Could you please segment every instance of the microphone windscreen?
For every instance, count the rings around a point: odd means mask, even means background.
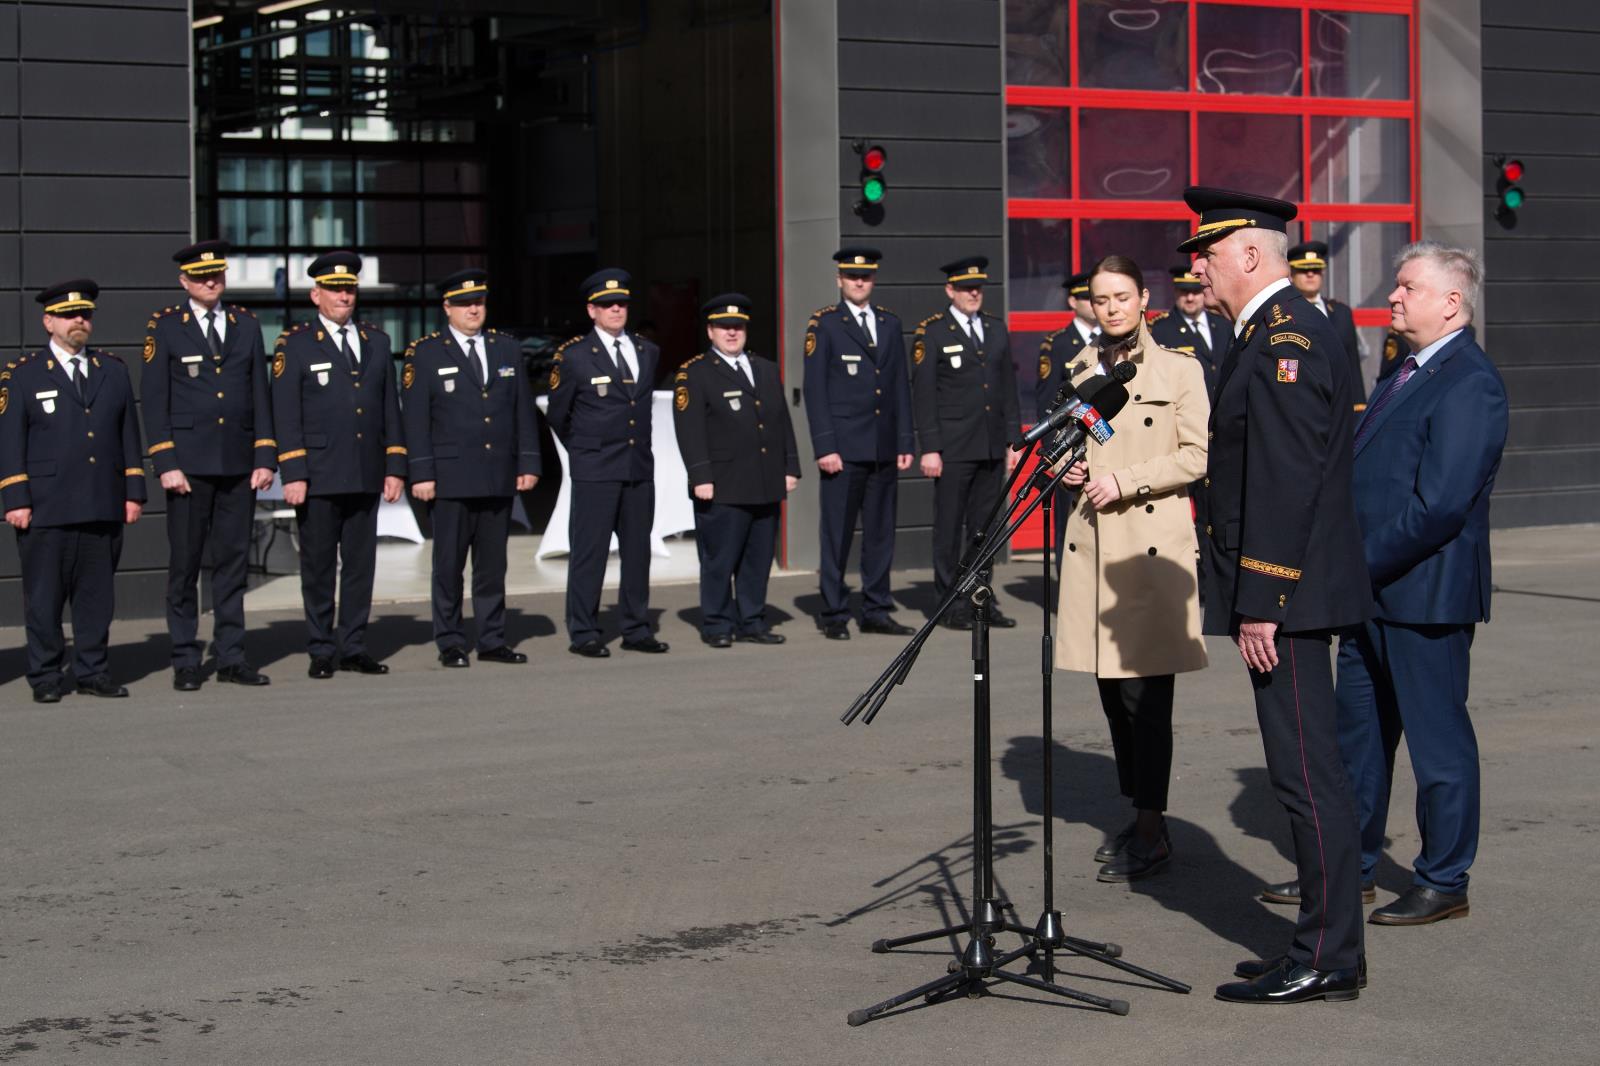
[[[1096,393],[1091,402],[1093,406],[1103,419],[1110,421],[1128,402],[1129,394],[1120,382],[1110,381]]]
[[[1117,381],[1125,384],[1130,381],[1136,376],[1137,368],[1133,362],[1125,360],[1117,363],[1112,369],[1111,374]]]

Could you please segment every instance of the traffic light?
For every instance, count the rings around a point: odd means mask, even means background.
[[[1494,160],[1500,172],[1496,182],[1499,201],[1496,211],[1496,218],[1507,228],[1515,225],[1517,212],[1525,203],[1525,194],[1520,182],[1525,175],[1526,169],[1522,161],[1499,156]]]
[[[856,214],[871,226],[880,223],[884,216],[884,202],[887,192],[887,181],[884,171],[887,161],[887,150],[880,145],[870,145],[858,141],[852,146],[860,158],[859,187],[860,197],[854,208]]]

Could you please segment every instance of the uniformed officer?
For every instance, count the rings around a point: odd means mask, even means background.
[[[1074,318],[1068,325],[1047,334],[1041,344],[1035,393],[1036,419],[1043,420],[1054,409],[1060,388],[1091,362],[1081,357],[1086,348],[1092,349],[1099,335],[1099,326],[1090,291],[1090,271],[1073,274],[1063,283]],[[1055,490],[1052,511],[1054,530],[1053,550],[1059,572],[1064,547],[1067,518],[1075,504],[1077,491],[1060,483]]]
[[[365,639],[375,569],[378,501],[397,502],[403,493],[406,461],[389,336],[375,325],[353,318],[362,261],[353,251],[335,251],[316,258],[307,269],[315,283],[309,296],[318,313],[313,321],[297,325],[278,338],[272,362],[272,397],[285,501],[295,508],[300,547],[302,596],[308,625],[309,677],[330,679],[335,669],[370,674],[386,674],[389,668],[368,654]],[[338,623],[335,631],[335,576],[338,582]]]
[[[504,630],[505,580],[513,494],[533,489],[542,470],[536,417],[517,341],[484,327],[489,279],[486,270],[470,267],[447,276],[439,286],[448,328],[417,340],[406,351],[402,379],[402,410],[412,495],[431,504],[433,536],[432,581],[433,632],[442,665],[454,668],[470,666],[462,615],[463,571],[470,550],[473,565],[472,592],[479,661],[524,664],[528,656],[507,646]]]
[[[1159,313],[1150,323],[1149,332],[1158,344],[1171,350],[1186,352],[1196,357],[1204,372],[1208,394],[1214,396],[1217,373],[1230,336],[1230,325],[1224,317],[1205,309],[1204,286],[1188,266],[1169,268],[1175,295],[1173,311]]]
[[[914,630],[895,621],[890,588],[899,471],[911,469],[914,444],[913,417],[901,323],[895,314],[869,302],[882,255],[874,248],[850,245],[835,253],[841,302],[815,310],[807,325],[803,387],[806,410],[817,466],[821,472],[819,525],[821,626],[828,639],[849,640],[847,590],[844,578],[857,517],[862,519],[861,567],[863,599],[862,632],[907,636]]]
[[[800,469],[796,442],[777,364],[745,351],[751,303],[742,293],[716,295],[703,307],[711,348],[689,360],[674,376],[674,425],[694,502],[697,547],[700,563],[701,640],[712,647],[726,648],[736,641],[780,645],[786,638],[772,631],[766,617],[766,592],[777,541],[781,502],[799,483]]]
[[[1199,499],[1206,633],[1233,637],[1250,671],[1269,778],[1289,818],[1300,884],[1305,887],[1293,941],[1284,957],[1244,962],[1236,972],[1248,980],[1218,987],[1217,997],[1235,1002],[1290,1003],[1313,999],[1353,999],[1358,993],[1362,960],[1359,838],[1351,793],[1338,747],[1329,644],[1334,631],[1363,622],[1372,612],[1371,593],[1351,488],[1353,410],[1360,383],[1326,316],[1312,307],[1290,284],[1286,228],[1295,206],[1276,199],[1196,186],[1184,198],[1200,216],[1198,231],[1177,250],[1196,252],[1195,271],[1234,320],[1236,340],[1220,371],[1210,422],[1208,468]]]
[[[193,691],[201,688],[204,644],[198,637],[198,578],[208,551],[212,569],[211,592],[218,681],[265,686],[269,679],[251,666],[244,655],[244,597],[256,491],[272,485],[277,449],[273,433],[267,366],[259,324],[253,314],[240,306],[223,304],[230,245],[215,239],[189,245],[173,255],[187,300],[156,312],[147,324],[140,392],[150,458],[166,494],[169,565],[166,607],[176,690]]]
[[[1358,386],[1362,381],[1362,351],[1359,337],[1350,307],[1323,294],[1325,272],[1328,262],[1328,244],[1320,241],[1310,241],[1293,246],[1288,253],[1293,284],[1305,299],[1328,317],[1334,332],[1354,367]],[[1355,402],[1362,411],[1365,407],[1365,389],[1358,387]]]
[[[915,332],[912,350],[911,386],[915,421],[921,451],[920,470],[935,482],[935,508],[933,533],[935,594],[941,601],[955,583],[964,547],[979,533],[998,501],[1005,478],[1015,466],[1020,455],[1010,447],[1022,438],[1017,393],[1007,328],[1001,318],[982,312],[988,260],[985,256],[970,256],[944,265],[946,308],[922,320]],[[941,621],[950,628],[969,629],[972,623],[970,604],[958,601]],[[991,625],[1008,628],[1017,625],[991,597],[988,610]]]
[[[121,550],[123,526],[138,521],[147,495],[132,384],[127,367],[115,355],[87,348],[99,286],[86,278],[53,285],[37,294],[50,343],[0,370],[0,500],[7,522],[16,529],[21,564],[28,661],[27,677],[37,703],[56,703],[69,691],[61,613],[70,601],[74,644],[72,674],[77,692],[103,697],[125,697],[128,691],[109,677],[107,647],[114,606],[114,575]]]
[[[566,616],[571,652],[590,658],[609,657],[598,622],[599,602],[611,537],[617,535],[620,561],[619,607],[624,650],[664,654],[670,646],[653,635],[648,618],[649,578],[655,495],[652,443],[652,391],[660,363],[656,344],[627,329],[632,280],[627,271],[610,267],[586,278],[580,290],[596,330],[571,339],[557,349],[549,383],[549,422],[566,447],[572,483]]]

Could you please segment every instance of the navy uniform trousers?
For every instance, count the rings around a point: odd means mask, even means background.
[[[166,605],[174,669],[200,667],[205,645],[198,638],[199,610],[198,581],[210,541],[211,587],[214,645],[219,667],[244,664],[244,609],[248,555],[255,511],[255,492],[250,487],[249,473],[224,476],[186,475],[192,490],[187,494],[167,493],[169,553],[169,568]]]
[[[1338,746],[1338,731],[1330,651],[1331,637],[1324,633],[1280,633],[1275,641],[1279,664],[1269,673],[1250,672],[1270,783],[1289,818],[1302,901],[1289,956],[1296,962],[1322,971],[1355,967],[1362,948],[1363,921],[1359,883],[1359,842],[1353,800]]]
[[[34,525],[17,533],[24,591],[24,607],[28,654],[27,682],[35,689],[45,684],[57,685],[62,681],[66,665],[65,640],[62,624],[63,608],[70,603],[74,645],[73,676],[77,684],[107,674],[109,630],[114,611],[114,577],[122,546],[123,524],[113,522],[87,522],[55,527]]]
[[[472,566],[472,604],[477,633],[476,650],[483,652],[505,647],[505,582],[512,499],[508,497],[457,498],[436,497],[432,505],[433,546],[432,610],[435,641],[440,650],[466,647],[462,609],[464,590],[463,572],[470,551]]]
[[[628,643],[652,639],[648,618],[649,575],[651,559],[650,535],[655,509],[655,488],[653,480],[630,481],[573,481],[569,528],[570,547],[566,623],[572,645],[601,639],[598,611],[613,529],[619,541],[620,569],[619,607],[622,639]]]
[[[308,626],[308,654],[314,658],[350,657],[366,653],[365,634],[370,615],[380,495],[367,493],[310,496],[296,511],[300,550],[302,595]],[[335,632],[335,574],[338,578],[338,620]]]
[[[1360,828],[1363,880],[1371,880],[1382,852],[1396,752],[1402,733],[1406,739],[1417,785],[1416,816],[1423,847],[1413,866],[1415,884],[1453,895],[1467,892],[1468,872],[1477,852],[1480,790],[1478,747],[1467,709],[1470,649],[1474,633],[1473,625],[1402,625],[1375,620],[1341,639],[1338,660],[1338,710],[1340,746],[1355,795]]]
[[[1000,496],[1005,474],[1005,459],[945,461],[941,476],[935,480],[934,555],[935,593],[941,600],[955,584],[963,551],[983,525]],[[987,583],[993,567],[986,567],[982,578]]]
[[[858,516],[862,522],[861,570],[864,620],[885,620],[893,609],[890,587],[890,573],[893,555],[898,473],[894,459],[878,462],[845,460],[839,474],[822,474],[819,489],[820,588],[823,599],[822,622],[823,626],[850,619],[845,573]]]
[[[766,596],[778,532],[780,504],[721,504],[714,501],[694,500],[697,547],[701,569],[700,594],[702,635],[764,633],[769,627],[766,617]]]

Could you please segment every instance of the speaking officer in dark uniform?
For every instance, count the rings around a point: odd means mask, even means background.
[[[150,458],[166,494],[169,565],[166,607],[176,690],[193,691],[201,688],[204,644],[198,637],[198,578],[208,547],[213,570],[211,588],[218,681],[265,686],[269,679],[249,665],[244,652],[244,599],[256,490],[271,487],[276,460],[267,366],[259,324],[250,311],[220,302],[226,287],[228,242],[215,240],[189,245],[173,255],[187,300],[157,312],[147,324],[140,392]]]
[[[934,549],[935,594],[941,601],[955,582],[964,546],[977,534],[999,499],[1004,480],[1020,457],[1010,446],[1021,439],[1016,383],[1005,322],[982,311],[988,258],[974,255],[945,265],[947,308],[924,319],[915,330],[912,351],[911,387],[916,428],[921,448],[920,470],[935,482]],[[951,628],[967,629],[972,625],[970,606],[958,601],[942,621]],[[990,624],[1001,627],[1016,625],[991,598],[989,605]]]
[[[1208,466],[1200,495],[1202,575],[1207,584],[1203,632],[1233,637],[1249,669],[1270,781],[1289,818],[1300,884],[1305,887],[1292,944],[1284,957],[1242,963],[1237,972],[1248,981],[1218,987],[1217,997],[1234,1002],[1283,1003],[1357,997],[1363,960],[1359,837],[1353,800],[1339,749],[1329,647],[1333,633],[1368,619],[1373,603],[1351,490],[1353,404],[1361,386],[1326,317],[1302,299],[1289,283],[1286,227],[1296,208],[1280,200],[1196,186],[1184,198],[1200,216],[1199,230],[1177,250],[1196,252],[1195,271],[1234,321],[1236,340],[1220,371],[1210,422]]]
[[[911,468],[914,444],[913,420],[901,323],[896,315],[869,302],[881,256],[877,249],[851,246],[834,253],[842,301],[814,311],[807,325],[803,390],[816,463],[821,473],[819,522],[821,625],[827,639],[849,640],[849,611],[844,573],[858,515],[863,525],[861,560],[863,603],[862,632],[908,636],[913,630],[894,621],[890,587],[899,471]]]
[[[77,692],[103,697],[125,697],[128,692],[108,675],[107,643],[114,610],[114,579],[125,525],[138,521],[146,495],[134,394],[128,369],[117,356],[87,348],[98,289],[93,280],[79,279],[50,286],[38,294],[49,345],[0,370],[0,501],[7,523],[16,529],[21,564],[28,661],[27,677],[37,703],[57,703],[67,692],[63,608],[71,602],[74,650],[73,675]]]
[[[433,535],[432,598],[433,631],[443,665],[455,668],[470,666],[462,617],[463,572],[470,549],[473,567],[472,592],[479,661],[525,664],[527,656],[507,646],[503,630],[507,549],[514,493],[533,489],[542,470],[532,392],[523,376],[520,348],[514,339],[484,328],[488,287],[487,271],[471,267],[452,274],[439,284],[448,328],[416,341],[407,349],[402,374],[402,407],[412,495],[431,504]]]
[[[696,538],[701,567],[700,588],[702,641],[713,647],[726,648],[734,641],[768,644],[783,644],[785,637],[772,632],[766,619],[766,593],[776,545],[782,500],[798,485],[800,474],[798,451],[777,365],[745,351],[751,304],[744,294],[730,293],[715,297],[702,308],[712,349],[691,359],[674,375],[674,427],[694,500]]]
[[[1362,381],[1362,354],[1359,337],[1350,307],[1322,294],[1328,260],[1328,245],[1320,241],[1311,241],[1293,246],[1288,253],[1294,286],[1306,300],[1327,316],[1337,337],[1354,367],[1358,386]],[[1358,411],[1365,409],[1365,388],[1359,387],[1355,401]]]
[[[652,391],[659,364],[659,348],[653,343],[626,329],[633,280],[624,269],[601,270],[584,281],[581,291],[595,329],[558,347],[549,382],[548,421],[567,448],[572,483],[566,616],[571,653],[601,659],[611,654],[602,639],[597,616],[611,536],[618,537],[620,569],[619,608],[624,650],[664,654],[670,646],[654,637],[648,621],[649,576],[655,496],[652,438]]]
[[[1188,266],[1169,268],[1175,295],[1173,311],[1158,314],[1148,327],[1152,338],[1163,347],[1193,355],[1202,367],[1209,396],[1214,399],[1217,373],[1231,334],[1231,324],[1219,314],[1205,310],[1204,286]]]
[[[295,508],[300,544],[302,594],[308,626],[309,676],[317,680],[331,677],[335,668],[363,674],[387,674],[388,668],[367,653],[365,641],[374,578],[379,498],[391,503],[401,499],[406,462],[388,335],[372,324],[353,320],[361,260],[354,252],[337,251],[316,258],[308,269],[315,283],[309,296],[318,313],[315,320],[292,328],[277,339],[272,362],[272,396],[285,501]],[[334,626],[336,573],[339,588],[337,632]]]
[[[1038,379],[1035,386],[1035,411],[1037,420],[1043,420],[1054,408],[1059,389],[1088,364],[1082,357],[1084,350],[1093,347],[1099,333],[1098,321],[1091,296],[1089,282],[1092,272],[1085,271],[1071,276],[1063,283],[1075,318],[1066,326],[1047,334],[1042,341],[1038,361]],[[1052,507],[1052,517],[1055,529],[1053,546],[1058,573],[1064,548],[1067,519],[1075,504],[1077,490],[1058,483]]]

